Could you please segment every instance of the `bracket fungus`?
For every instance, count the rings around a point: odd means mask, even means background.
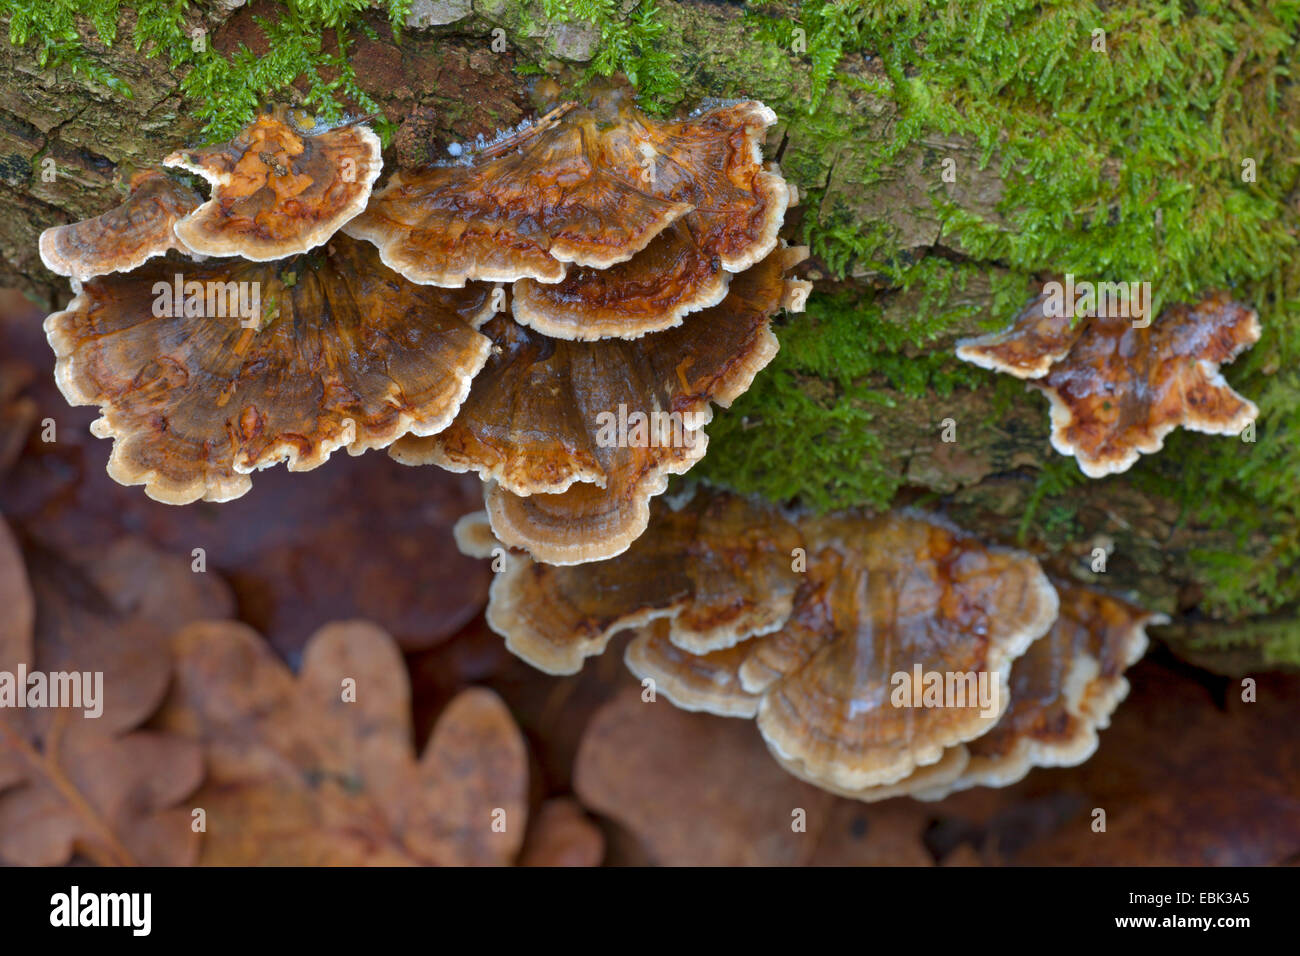
[[[459,416],[444,432],[429,438],[403,438],[389,452],[406,464],[435,463],[454,471],[475,470],[488,483],[487,507],[494,533],[507,545],[528,549],[536,559],[557,565],[603,560],[623,552],[647,527],[650,499],[666,490],[668,475],[683,473],[704,455],[708,440],[701,429],[712,417],[711,404],[729,405],[775,355],[778,345],[769,321],[800,281],[785,278],[784,271],[803,259],[806,249],[781,247],[732,281],[726,300],[676,328],[632,341],[614,339],[595,342],[552,340],[498,316],[481,329],[494,341],[493,356],[477,379]]]
[[[790,553],[801,542],[795,527],[774,514],[764,526],[753,525],[751,507],[742,497],[697,495],[677,510],[658,502],[650,530],[617,559],[573,567],[534,563],[519,552],[504,552],[505,566],[493,579],[487,617],[490,626],[505,637],[510,650],[540,670],[554,674],[575,673],[586,657],[602,653],[615,632],[660,618],[670,618],[674,640],[692,651],[702,653],[728,647],[756,633],[766,633],[780,626],[791,611],[799,576],[790,569]],[[465,553],[486,558],[498,544],[482,512],[464,517],[456,526],[456,541]],[[735,567],[747,568],[744,578],[732,573]]]
[[[355,453],[392,444],[398,461],[480,473],[495,535],[547,562],[578,563],[616,556],[646,529],[649,500],[704,455],[713,405],[729,405],[778,351],[770,320],[782,308],[801,312],[810,284],[784,274],[808,255],[776,236],[794,192],[761,154],[761,137],[776,117],[757,101],[720,104],[677,122],[656,122],[638,111],[625,90],[606,87],[583,104],[568,103],[458,163],[396,172],[382,191],[370,195],[381,166],[378,138],[361,124],[317,132],[298,129],[283,109],[259,117],[227,144],[173,153],[164,161],[207,177],[213,195],[169,225],[168,244],[195,256],[233,256],[182,268],[174,257],[119,277],[90,279],[67,309],[46,319],[59,385],[71,403],[102,406],[94,434],[116,438],[109,474],[164,501],[227,500],[248,491],[251,471],[287,458],[291,471],[316,467],[338,446]],[[543,306],[539,285],[544,283],[576,308]],[[482,279],[516,283],[513,297],[484,283]],[[95,231],[83,222],[66,235]]]
[[[699,211],[690,228],[700,247],[730,272],[743,271],[773,250],[789,196],[782,178],[762,167],[759,138],[776,117],[765,105],[750,101],[720,107],[680,122],[658,122],[638,111],[626,91],[607,87],[583,104],[567,103],[552,110],[535,123],[455,163],[398,171],[346,231],[377,244],[386,264],[417,282],[456,287],[468,280],[561,282],[570,264],[604,270],[630,259],[675,221]],[[564,323],[543,328],[544,332],[563,336]]]
[[[284,117],[262,114],[230,141],[209,148],[176,151],[164,159],[164,165],[181,168],[206,178],[212,185],[212,197],[175,225],[176,236],[193,252],[215,256],[237,255],[253,261],[268,261],[302,253],[320,245],[364,209],[382,167],[380,138],[364,125],[355,123],[314,133],[297,129]]]
[[[989,370],[1005,373],[1021,379],[1034,379],[1045,375],[1053,364],[1065,358],[1083,331],[1083,314],[1076,323],[1068,310],[1061,310],[1061,315],[1050,315],[1047,308],[1051,296],[1043,290],[1018,314],[1006,329],[957,342],[956,354],[958,358]]]
[[[91,427],[96,436],[115,438],[108,473],[121,484],[143,484],[150,497],[169,503],[230,500],[248,491],[253,471],[287,459],[290,470],[307,470],[323,463],[334,449],[345,446],[352,454],[387,445],[406,432],[430,434],[450,423],[487,356],[490,342],[473,328],[491,311],[490,287],[446,290],[413,285],[385,268],[370,245],[339,235],[322,251],[266,264],[225,258],[198,264],[159,260],[127,274],[89,280],[66,310],[46,318],[46,334],[57,356],[56,381],[69,403],[100,405],[103,416]]]
[[[962,773],[947,785],[919,787],[916,795],[935,800],[953,791],[976,786],[1004,786],[1022,779],[1034,767],[1078,765],[1088,759],[1099,747],[1098,731],[1107,728],[1111,715],[1129,691],[1124,672],[1142,657],[1148,645],[1145,627],[1169,622],[1164,615],[1144,611],[1120,599],[1076,584],[1054,580],[1060,599],[1060,614],[1050,631],[1013,664],[1009,688],[1011,704],[990,732],[964,745],[970,756]]]
[[[869,802],[906,794],[925,800],[939,800],[954,792],[978,786],[1003,787],[1022,780],[1034,767],[1071,767],[1086,761],[1099,747],[1098,731],[1107,728],[1111,715],[1130,690],[1124,672],[1144,655],[1148,644],[1145,627],[1169,621],[1164,615],[1144,611],[1120,599],[1081,585],[1054,579],[1060,600],[1060,613],[1050,630],[1013,663],[1009,683],[1010,705],[991,730],[975,739],[949,749],[939,763],[922,769],[890,787],[874,787],[844,795]]]
[[[944,761],[947,749],[988,732],[1006,708],[1005,689],[1012,662],[1049,629],[1058,612],[1057,594],[1035,560],[1026,554],[985,544],[937,518],[914,512],[787,517],[778,508],[720,493],[700,493],[676,510],[660,502],[649,533],[619,558],[572,570],[535,564],[513,552],[491,588],[488,621],[515,653],[551,672],[573,671],[621,628],[639,629],[625,656],[632,669],[685,708],[753,718],[773,754],[789,771],[824,788],[846,793],[899,782],[918,769]],[[487,547],[483,517],[469,519],[458,539],[481,555]],[[708,640],[708,623],[731,614],[724,639]],[[939,691],[962,699],[930,701],[936,674]],[[941,770],[951,774],[954,757]]]
[[[1047,317],[1042,307],[1047,298],[1041,294],[1002,332],[960,343],[957,352],[958,358],[1021,377],[1046,394],[1051,404],[1052,446],[1062,454],[1075,456],[1083,473],[1094,478],[1126,471],[1140,456],[1161,450],[1166,434],[1178,427],[1211,434],[1237,435],[1257,418],[1258,408],[1227,385],[1219,370],[1258,340],[1261,330],[1255,311],[1216,292],[1193,305],[1179,304],[1167,309],[1154,323],[1140,324],[1125,316],[1086,314],[1072,328],[1068,317]]]
[[[54,273],[82,281],[92,277],[117,272],[129,272],[154,257],[164,255],[170,250],[187,251],[174,232],[175,225],[203,202],[199,195],[161,170],[145,170],[132,177],[127,198],[122,204],[96,218],[46,229],[39,238],[39,250],[42,261]]]

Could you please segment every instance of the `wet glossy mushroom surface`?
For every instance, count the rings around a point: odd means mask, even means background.
[[[569,265],[604,269],[629,260],[672,224],[698,209],[691,231],[723,268],[740,272],[772,251],[789,196],[780,177],[762,167],[758,145],[764,129],[776,119],[768,108],[751,101],[718,108],[684,120],[661,122],[640,113],[625,90],[603,90],[586,103],[561,105],[535,123],[457,163],[398,171],[376,195],[366,212],[346,227],[351,234],[377,243],[387,264],[415,281],[455,287],[468,280],[560,282]],[[562,322],[543,329],[562,336]],[[543,316],[540,302],[531,315]]]
[[[128,195],[122,204],[94,218],[44,230],[38,242],[43,263],[55,273],[81,280],[116,272],[127,272],[173,249],[185,251],[174,231],[175,224],[194,210],[203,201],[197,193],[161,170],[146,170],[132,177]]]
[[[99,405],[104,416],[91,428],[98,437],[114,437],[109,473],[122,484],[143,484],[150,496],[169,503],[236,498],[250,489],[252,471],[287,459],[291,471],[317,467],[339,446],[355,453],[386,445],[410,430],[422,434],[439,430],[453,418],[488,353],[489,342],[473,328],[490,309],[490,287],[446,290],[417,286],[384,268],[372,246],[341,236],[316,253],[267,263],[228,259],[197,263],[158,259],[131,273],[90,280],[66,310],[46,319],[46,334],[58,357],[56,380],[70,403]]]
[[[1042,389],[1051,402],[1052,444],[1059,452],[1076,456],[1084,473],[1094,478],[1127,470],[1141,455],[1160,451],[1166,434],[1178,427],[1211,434],[1236,435],[1257,418],[1258,408],[1231,388],[1219,373],[1219,365],[1230,362],[1259,338],[1260,327],[1254,311],[1219,294],[1192,305],[1176,305],[1148,327],[1138,328],[1128,319],[1094,319],[1069,354],[1032,385]]]
[[[382,166],[379,137],[363,125],[355,124],[317,132],[299,129],[282,116],[262,115],[228,142],[211,147],[178,151],[165,158],[164,165],[182,168],[204,177],[213,185],[211,198],[176,226],[176,233],[190,250],[212,256],[237,255],[250,260],[267,261],[305,252],[327,241],[342,225],[364,210]]]
[[[892,783],[945,758],[945,749],[988,732],[1007,708],[1007,682],[1012,662],[1049,629],[1057,614],[1057,594],[1035,560],[1026,554],[986,544],[935,516],[909,511],[873,515],[855,510],[821,517],[784,513],[773,505],[701,489],[677,509],[658,503],[649,531],[624,556],[576,568],[553,568],[510,553],[492,588],[487,620],[514,652],[549,671],[572,671],[590,654],[599,653],[617,629],[633,626],[639,632],[626,651],[629,666],[681,706],[734,716],[753,716],[775,757],[794,774],[840,793]],[[961,771],[949,757],[944,773]]]
[[[712,417],[711,404],[726,405],[743,393],[779,348],[769,326],[791,283],[784,271],[802,258],[803,250],[782,248],[734,280],[723,303],[689,318],[682,326],[632,341],[573,342],[548,338],[500,316],[481,329],[493,340],[493,353],[455,422],[433,438],[406,438],[393,445],[392,456],[408,464],[434,463],[458,471],[473,470],[490,483],[486,498],[494,532],[507,544],[526,549],[541,561],[568,564],[602,559],[622,552],[647,527],[649,499],[665,491],[668,475],[685,472],[704,455],[708,440],[702,429]]]
[[[1258,407],[1229,387],[1219,370],[1258,340],[1261,330],[1256,312],[1219,291],[1193,304],[1178,304],[1165,310],[1155,321],[1123,315],[1099,314],[1095,308],[1077,318],[1048,314],[1046,293],[1038,295],[1004,331],[958,343],[957,356],[966,361],[1027,380],[1049,398],[1053,447],[1062,454],[1075,456],[1083,473],[1094,478],[1127,471],[1141,455],[1160,451],[1166,435],[1178,427],[1211,434],[1238,435],[1257,418]]]

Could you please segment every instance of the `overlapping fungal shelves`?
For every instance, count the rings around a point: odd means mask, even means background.
[[[957,343],[956,355],[962,360],[1027,381],[1050,399],[1051,445],[1061,454],[1075,456],[1084,475],[1095,478],[1127,471],[1141,455],[1160,452],[1166,435],[1178,427],[1211,434],[1238,435],[1258,417],[1258,407],[1228,386],[1218,369],[1259,340],[1261,330],[1256,311],[1218,291],[1193,304],[1176,304],[1153,321],[1149,316],[1133,316],[1130,309],[1098,309],[1096,303],[1077,300],[1062,308],[1059,292],[1043,292],[1034,298],[1004,330]]]
[[[542,565],[494,540],[485,514],[466,516],[456,530],[461,550],[503,562],[492,584],[487,620],[513,653],[549,673],[573,673],[623,631],[633,632],[624,655],[628,667],[678,707],[754,721],[773,756],[789,772],[825,789],[866,802],[906,794],[933,798],[961,788],[1012,783],[1035,766],[1069,765],[1086,760],[1127,688],[1123,672],[1145,652],[1145,625],[1165,620],[1106,593],[1048,576],[1031,555],[981,541],[934,514],[909,509],[876,514],[858,510],[819,516],[701,487],[685,501],[656,501],[649,530],[618,558],[574,568]]]
[[[706,456],[711,417],[743,394],[779,351],[772,318],[802,309],[811,284],[792,276],[808,253],[779,236],[797,191],[761,153],[774,113],[755,100],[714,104],[678,120],[647,117],[622,89],[602,87],[584,100],[552,104],[536,121],[444,162],[383,173],[379,139],[361,122],[306,128],[287,110],[262,115],[228,143],[173,152],[164,163],[207,180],[207,199],[163,168],[139,173],[122,205],[94,219],[46,230],[39,244],[46,265],[73,280],[74,300],[45,321],[59,386],[70,402],[100,407],[92,432],[113,440],[108,473],[163,502],[225,501],[247,493],[259,468],[315,469],[336,450],[386,449],[397,462],[477,474],[486,506],[456,529],[462,550],[501,561],[486,616],[513,652],[548,673],[571,673],[627,630],[626,664],[678,706],[751,721],[785,770],[830,791],[866,801],[907,794],[928,800],[966,787],[1007,785],[1034,768],[1086,760],[1127,688],[1123,673],[1146,649],[1145,626],[1164,619],[1118,597],[1045,572],[1033,555],[976,538],[937,514],[913,510],[812,514],[713,490],[666,502],[667,483]],[[1111,316],[1078,301],[1063,311],[1045,290],[1004,330],[959,342],[958,358],[1026,381],[1051,399],[1052,444],[1092,478],[1124,471],[1177,427],[1233,435],[1255,420],[1256,407],[1225,384],[1218,370],[1260,337],[1256,313],[1221,294],[1169,309],[1154,322]],[[930,707],[929,694],[961,691],[962,700]]]
[[[746,390],[779,349],[770,322],[779,311],[800,311],[810,286],[789,274],[807,254],[777,236],[795,192],[762,156],[762,140],[775,115],[754,100],[716,105],[680,120],[657,121],[639,111],[626,90],[603,86],[585,101],[561,103],[510,136],[447,163],[397,171],[372,195],[382,168],[378,138],[362,123],[304,130],[287,109],[260,116],[228,143],[171,153],[164,164],[201,175],[212,187],[207,201],[160,169],[146,173],[120,208],[95,220],[49,230],[40,243],[50,267],[84,282],[70,306],[46,320],[60,387],[70,402],[101,407],[95,434],[114,439],[109,474],[165,502],[224,501],[247,492],[253,471],[284,461],[292,471],[317,467],[338,447],[353,453],[390,446],[397,461],[480,474],[495,534],[544,561],[573,565],[620,554],[647,526],[650,500],[705,455],[710,417]]]

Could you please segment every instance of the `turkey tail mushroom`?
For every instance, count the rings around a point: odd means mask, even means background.
[[[492,587],[487,619],[514,652],[550,671],[573,671],[623,627],[638,630],[625,655],[632,670],[682,707],[754,719],[774,756],[791,772],[824,788],[845,793],[898,783],[922,768],[932,784],[953,780],[965,767],[960,757],[945,757],[948,749],[987,733],[1007,708],[1006,686],[1013,662],[1050,628],[1058,610],[1057,593],[1031,556],[986,544],[934,516],[908,511],[874,516],[860,511],[790,518],[774,506],[717,492],[700,491],[678,510],[658,502],[649,532],[620,557],[576,568],[547,568],[514,551]],[[961,692],[961,699],[930,701],[936,673],[940,691]]]
[[[665,491],[669,475],[683,473],[704,456],[712,404],[728,405],[749,387],[755,375],[774,358],[779,346],[769,323],[793,288],[806,289],[806,283],[785,278],[784,271],[803,259],[806,249],[781,247],[732,281],[727,299],[677,328],[631,341],[576,342],[550,339],[498,316],[482,328],[494,340],[494,354],[478,378],[460,415],[445,432],[431,438],[407,438],[397,442],[389,453],[406,464],[437,464],[454,471],[474,470],[489,483],[485,498],[494,533],[508,546],[525,548],[538,560],[554,564],[576,564],[605,559],[623,552],[647,528],[650,500]]]
[[[120,484],[143,484],[150,497],[172,504],[235,499],[250,489],[252,472],[287,459],[290,471],[317,468],[340,446],[353,454],[387,445],[406,432],[429,435],[453,420],[491,346],[473,327],[491,308],[490,286],[445,291],[411,284],[382,266],[372,246],[339,235],[323,252],[267,263],[227,259],[198,264],[158,260],[128,274],[89,280],[66,310],[47,317],[44,329],[57,358],[56,382],[71,405],[99,405],[103,416],[92,425],[94,435],[115,439],[107,470]]]
[[[664,314],[719,298],[719,271],[740,272],[758,262],[774,248],[789,196],[783,180],[761,165],[760,137],[776,116],[760,103],[745,101],[678,122],[659,122],[639,112],[624,89],[605,89],[583,104],[563,104],[523,131],[458,163],[398,171],[346,231],[377,244],[386,264],[417,282],[456,287],[471,279],[508,282],[532,280],[518,292],[526,304],[520,316],[544,333],[567,338],[599,337],[583,323],[587,317],[629,337],[665,326]],[[585,271],[555,296],[544,295],[535,284],[560,284],[571,266],[604,271],[630,260],[679,219],[685,227],[645,261],[618,272],[614,291],[604,279]],[[635,280],[664,263],[666,250],[682,256],[673,286],[648,297]]]
[[[791,568],[791,553],[800,540],[793,526],[776,515],[762,527],[751,524],[752,506],[743,499],[728,495],[701,495],[675,508],[662,501],[655,503],[656,521],[619,559],[574,567],[536,564],[520,552],[506,552],[503,569],[494,577],[487,617],[490,626],[505,637],[510,650],[539,669],[556,674],[577,672],[586,657],[602,653],[615,632],[667,617],[674,642],[701,651],[728,647],[754,634],[778,628],[790,614],[799,577]],[[464,553],[485,557],[500,545],[491,534],[484,514],[463,517],[456,530],[457,541]],[[742,579],[729,572],[739,565],[750,570]]]
[[[237,256],[254,261],[272,261],[308,251],[326,242],[339,228],[364,210],[382,168],[380,138],[365,126],[353,123],[321,132],[302,131],[278,115],[261,115],[229,142],[212,147],[174,152],[164,159],[164,165],[181,168],[206,178],[212,185],[212,197],[175,225],[175,233],[191,251],[213,256]]]
[[[161,170],[146,170],[132,177],[127,198],[121,205],[95,218],[47,229],[39,237],[39,250],[42,261],[53,272],[80,281],[116,272],[128,272],[171,250],[188,251],[175,234],[174,226],[203,202],[198,194]]]
[[[1155,322],[1134,322],[1129,309],[1099,310],[1092,306],[1072,325],[1069,309],[1047,310],[1048,294],[1043,292],[1025,308],[1007,330],[957,344],[958,358],[1026,380],[1050,399],[1051,445],[1061,454],[1075,456],[1083,473],[1093,479],[1126,471],[1143,455],[1160,451],[1168,433],[1179,427],[1211,434],[1238,435],[1257,418],[1258,408],[1228,385],[1218,370],[1256,342],[1261,333],[1257,312],[1217,292],[1192,305],[1178,304],[1164,311]]]
[[[1010,706],[990,732],[950,750],[945,758],[961,764],[961,771],[942,781],[917,772],[886,793],[877,788],[850,795],[868,801],[904,793],[926,800],[938,800],[952,793],[977,786],[1002,787],[1023,779],[1032,768],[1073,766],[1085,762],[1099,747],[1099,731],[1106,728],[1115,709],[1128,694],[1129,684],[1123,673],[1140,659],[1148,646],[1146,626],[1169,622],[1164,615],[1141,610],[1123,600],[1080,585],[1054,579],[1060,599],[1060,614],[1050,631],[1012,665],[1009,688]]]

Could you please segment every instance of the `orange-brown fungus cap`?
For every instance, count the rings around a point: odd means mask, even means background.
[[[1075,456],[1083,473],[1093,478],[1126,471],[1141,455],[1160,451],[1165,435],[1177,427],[1213,434],[1237,435],[1258,415],[1256,406],[1235,392],[1220,375],[1219,365],[1230,361],[1260,338],[1260,328],[1256,312],[1217,293],[1192,306],[1181,304],[1170,308],[1147,328],[1135,328],[1129,318],[1091,318],[1085,331],[1068,355],[1032,384],[1045,392],[1051,403],[1052,444],[1060,453]]]
[[[670,638],[670,620],[659,619],[637,629],[637,635],[627,646],[623,657],[629,669],[640,678],[653,680],[656,693],[661,693],[680,709],[702,711],[723,716],[751,718],[757,714],[759,697],[744,690],[740,677],[740,667],[749,652],[744,644],[704,654],[692,654],[673,644]]]
[[[956,354],[958,358],[984,368],[1006,373],[1020,379],[1036,379],[1046,374],[1053,364],[1066,356],[1083,331],[1085,318],[1082,314],[1076,321],[1063,308],[1058,316],[1049,315],[1047,307],[1052,298],[1043,291],[1031,301],[1013,320],[1009,327],[1001,331],[961,341],[957,344]]]
[[[964,745],[970,757],[964,772],[945,786],[931,781],[916,781],[915,794],[932,800],[972,786],[1003,786],[1020,780],[1035,766],[1072,766],[1087,760],[1098,747],[1098,731],[1108,726],[1111,714],[1129,692],[1124,672],[1147,650],[1146,625],[1168,621],[1164,616],[1146,612],[1117,598],[1071,583],[1055,580],[1060,600],[1060,615],[1050,631],[1013,664],[1010,679],[1010,707],[990,732]]]
[[[1057,613],[1057,594],[1033,557],[984,544],[934,517],[908,512],[872,517],[857,511],[789,522],[775,506],[703,490],[678,512],[658,504],[647,535],[620,557],[575,569],[544,567],[514,553],[492,587],[487,619],[517,654],[573,670],[622,626],[642,629],[626,651],[630,667],[681,706],[735,716],[756,714],[759,728],[777,759],[802,778],[842,793],[898,782],[916,770],[943,760],[946,749],[988,731],[1006,709],[1010,663],[1048,630]],[[732,619],[724,641],[707,626],[730,607]],[[959,774],[958,758],[951,758],[929,778],[936,782]],[[711,525],[690,515],[712,516]]]
[[[199,264],[155,261],[130,274],[91,279],[66,310],[49,316],[44,327],[57,357],[56,381],[70,403],[100,405],[103,415],[91,428],[97,436],[115,438],[108,472],[122,484],[145,484],[148,495],[167,503],[232,499],[248,491],[253,470],[287,459],[292,471],[320,466],[338,446],[355,453],[387,445],[404,433],[432,434],[452,421],[491,345],[472,325],[491,309],[489,286],[452,291],[414,285],[382,266],[372,246],[339,235],[316,253],[268,263],[221,259]]]
[[[39,248],[42,261],[52,272],[80,280],[116,272],[129,272],[153,257],[162,255],[173,249],[185,251],[173,230],[176,223],[195,209],[202,201],[198,194],[160,170],[149,170],[136,174],[131,181],[128,196],[122,204],[96,218],[47,229],[40,235]]]
[[[482,328],[494,341],[493,354],[459,416],[445,432],[430,439],[404,439],[392,448],[393,457],[410,464],[435,463],[455,471],[474,470],[491,482],[486,501],[494,532],[506,545],[527,549],[538,561],[571,565],[618,555],[646,529],[650,498],[663,492],[670,474],[685,472],[704,455],[708,440],[702,429],[712,416],[711,402],[726,406],[748,388],[755,374],[769,362],[779,347],[769,325],[790,283],[781,272],[798,251],[779,248],[748,272],[735,276],[725,301],[671,330],[632,341],[569,342],[550,339],[499,316]]]
[[[775,513],[763,524],[752,523],[753,506],[735,495],[698,495],[676,509],[661,501],[654,505],[656,516],[650,530],[617,559],[573,567],[535,564],[519,552],[508,553],[504,568],[494,576],[487,619],[515,654],[547,673],[577,672],[586,657],[601,653],[616,632],[662,618],[670,618],[669,634],[675,643],[699,652],[727,647],[753,634],[772,631],[788,617],[799,577],[792,569],[792,554],[800,540],[795,528]],[[457,527],[457,543],[468,553],[485,556],[491,551],[481,515],[465,517]]]
[[[319,133],[305,132],[274,116],[263,114],[228,143],[202,149],[177,151],[163,160],[165,165],[183,168],[207,179],[212,185],[212,198],[175,226],[176,234],[194,252],[217,256],[237,255],[255,261],[274,260],[307,251],[324,243],[343,225],[363,210],[382,167],[380,139],[364,125],[354,124]]]
[[[697,208],[664,230],[644,250],[627,261],[605,269],[573,267],[559,284],[543,284],[527,278],[514,284],[513,314],[518,321],[550,336],[569,339],[633,338],[680,324],[686,314],[715,305],[725,297],[732,273],[745,269],[772,248],[785,208],[773,198],[792,192],[773,167],[761,167],[756,139],[749,150],[737,144],[735,151],[719,159],[727,164],[726,189],[749,182],[754,196],[764,197],[754,213],[762,215],[762,239],[744,256],[723,257],[721,249],[735,245],[734,234],[751,235],[758,231],[753,218],[741,215],[733,204],[706,198],[697,200]],[[807,250],[791,250],[798,262]],[[781,209],[773,220],[772,209]]]
[[[528,278],[555,284],[565,277],[567,264],[604,269],[632,258],[672,223],[698,209],[691,232],[700,248],[709,250],[721,269],[737,272],[755,263],[773,249],[789,196],[781,177],[762,168],[758,145],[764,129],[776,119],[770,110],[755,101],[726,106],[680,122],[658,122],[639,112],[623,90],[604,90],[584,105],[561,105],[530,127],[455,164],[398,171],[347,231],[378,244],[386,263],[415,281],[456,287],[468,279],[511,281]],[[629,285],[628,309],[646,309]],[[566,322],[558,320],[551,334],[565,335]]]
[[[893,513],[875,518],[849,513],[803,522],[810,558],[808,575],[789,621],[779,632],[747,642],[752,654],[739,669],[745,690],[762,695],[756,720],[777,759],[800,777],[842,792],[899,781],[919,767],[940,761],[946,747],[978,736],[992,726],[1006,706],[1006,680],[1012,661],[1049,628],[1057,610],[1057,595],[1032,556],[988,546],[946,524],[917,513]]]
[[[731,274],[723,269],[719,260],[700,247],[685,219],[677,221],[653,239],[647,248],[626,262],[604,269],[585,267],[571,268],[559,284],[544,284],[528,278],[514,283],[512,313],[518,321],[550,336],[567,339],[633,338],[680,324],[685,314],[715,305],[725,297]]]

